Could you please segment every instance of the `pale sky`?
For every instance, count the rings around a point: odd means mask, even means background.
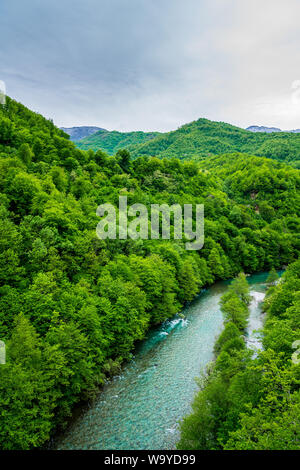
[[[201,117],[246,127],[253,124],[279,127],[283,129],[300,128],[300,0],[58,0],[0,0],[0,79],[5,82],[8,95],[20,101],[30,108],[53,120],[59,126],[93,125],[113,130],[151,130],[168,131]]]

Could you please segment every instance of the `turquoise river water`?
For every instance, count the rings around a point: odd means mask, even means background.
[[[134,358],[124,366],[120,375],[107,383],[101,390],[97,398],[89,406],[85,406],[72,422],[66,432],[55,440],[55,449],[95,449],[124,450],[143,449],[160,450],[175,449],[179,437],[178,422],[191,411],[191,404],[197,388],[195,377],[199,377],[205,370],[206,365],[213,360],[213,349],[215,341],[223,327],[223,320],[219,305],[220,298],[228,286],[228,282],[220,282],[205,291],[183,311],[184,319],[178,315],[149,332],[145,340],[137,346]],[[266,287],[265,282],[267,274],[263,273],[248,277],[252,295],[247,340],[248,347],[260,349],[259,334],[254,331],[262,327],[261,303]]]

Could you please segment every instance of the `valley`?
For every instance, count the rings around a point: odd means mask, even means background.
[[[193,409],[198,417],[185,418],[178,445],[182,448],[205,449],[265,445],[263,431],[266,423],[278,422],[278,436],[269,435],[273,447],[296,446],[294,434],[285,431],[299,408],[296,380],[299,366],[291,364],[292,346],[299,333],[297,294],[299,286],[300,173],[296,166],[298,135],[276,134],[273,158],[268,158],[271,142],[265,143],[265,154],[255,156],[257,140],[264,136],[203,120],[187,125],[169,136],[161,135],[131,150],[119,149],[112,157],[102,150],[82,150],[49,120],[8,97],[0,109],[0,209],[1,213],[0,300],[0,338],[6,343],[7,361],[0,368],[0,401],[1,411],[0,444],[3,449],[31,449],[43,447],[70,418],[77,403],[94,399],[105,384],[125,371],[131,371],[133,355],[138,354],[140,380],[137,388],[143,397],[143,386],[161,391],[165,386],[164,419],[170,430],[187,413],[195,391],[194,379],[213,357],[214,342],[223,322],[217,302],[220,283],[244,273],[252,274],[288,267],[284,283],[271,292],[264,307],[267,312],[263,356],[257,358],[259,371],[265,371],[267,359],[271,371],[280,367],[280,377],[287,377],[284,396],[279,385],[274,397],[277,414],[262,397],[272,381],[265,384],[262,372],[254,379],[259,388],[247,395],[248,388],[243,385],[236,400],[235,387],[239,387],[239,373],[251,383],[252,360],[245,349],[246,308],[237,294],[225,304],[226,322],[232,317],[237,324],[226,328],[218,341],[221,350],[208,389],[197,397]],[[184,239],[99,239],[96,234],[97,219],[96,210],[99,204],[108,203],[117,206],[120,195],[127,197],[129,205],[142,204],[149,210],[152,204],[203,204],[205,208],[205,243],[200,251],[186,251]],[[96,443],[76,430],[75,446],[100,446],[104,435],[108,446],[123,446],[118,439],[113,445],[114,430],[107,425],[106,414],[118,409],[110,394],[108,407],[95,411],[104,414],[94,431],[100,436]],[[167,430],[163,423],[156,432],[157,415],[153,412],[153,423],[146,438],[142,432],[140,447],[156,445],[157,437]],[[129,406],[123,422],[125,434],[132,413],[142,420],[136,427],[143,430],[143,412]],[[221,412],[214,417],[202,413],[207,395]],[[180,376],[168,392],[166,368],[169,364]],[[247,443],[247,431],[258,416],[263,417],[256,424],[261,434]],[[151,338],[161,338],[160,347],[139,356],[138,349],[151,345]],[[207,435],[195,435],[190,423],[199,423],[206,422]],[[193,355],[183,356],[184,341],[192,342],[186,332],[194,338]],[[231,144],[225,145],[225,136],[248,153],[232,151]],[[146,378],[158,373],[155,364],[163,368],[157,377],[159,388]],[[201,158],[193,158],[201,140],[206,149]],[[243,406],[253,405],[253,416],[242,417]],[[227,395],[219,408],[218,395],[219,386]],[[190,324],[186,325],[178,314],[186,309]],[[149,370],[146,363],[152,352],[155,359]],[[169,335],[162,335],[175,322],[177,326]],[[125,402],[130,386],[130,374],[124,393]],[[183,149],[187,152],[184,159],[176,158]],[[203,290],[210,288],[209,292],[194,301]],[[183,404],[184,387],[190,392]],[[169,432],[170,448],[176,446]],[[230,350],[233,362],[229,361],[226,349]],[[215,380],[219,373],[221,382]]]

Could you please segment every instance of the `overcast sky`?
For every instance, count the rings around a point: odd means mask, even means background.
[[[284,129],[300,128],[300,0],[45,0],[0,0],[0,80],[5,81],[8,95],[50,118],[59,126],[95,125],[112,130],[171,130],[200,117],[227,122],[245,127],[252,124],[277,126]]]

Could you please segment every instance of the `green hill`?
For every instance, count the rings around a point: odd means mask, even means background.
[[[76,142],[77,147],[83,150],[87,150],[91,149],[95,151],[100,149],[106,152],[110,155],[114,155],[119,149],[124,148],[129,148],[133,145],[137,145],[148,141],[158,136],[160,134],[157,132],[144,132],[140,131],[134,132],[122,132],[114,131],[100,130],[95,133]]]
[[[201,119],[185,125],[174,131],[163,133],[154,132],[150,133],[138,132],[131,132],[125,133],[114,131],[101,130],[92,135],[75,142],[76,146],[83,150],[102,150],[113,156],[120,149],[125,148],[129,150],[133,158],[145,155],[161,158],[178,158],[182,160],[200,160],[212,155],[219,155],[227,153],[238,152],[270,158],[288,163],[296,168],[300,168],[300,134],[284,132],[276,133],[255,133],[226,123],[210,121],[206,119]]]
[[[204,158],[210,155],[217,155],[234,152],[242,152],[275,159],[285,161],[296,167],[300,167],[300,134],[282,133],[255,133],[221,122],[215,122],[204,119],[200,119],[180,127],[178,130],[162,134],[147,142],[137,145],[130,149],[134,158],[143,155],[171,158],[173,157],[185,160]]]

